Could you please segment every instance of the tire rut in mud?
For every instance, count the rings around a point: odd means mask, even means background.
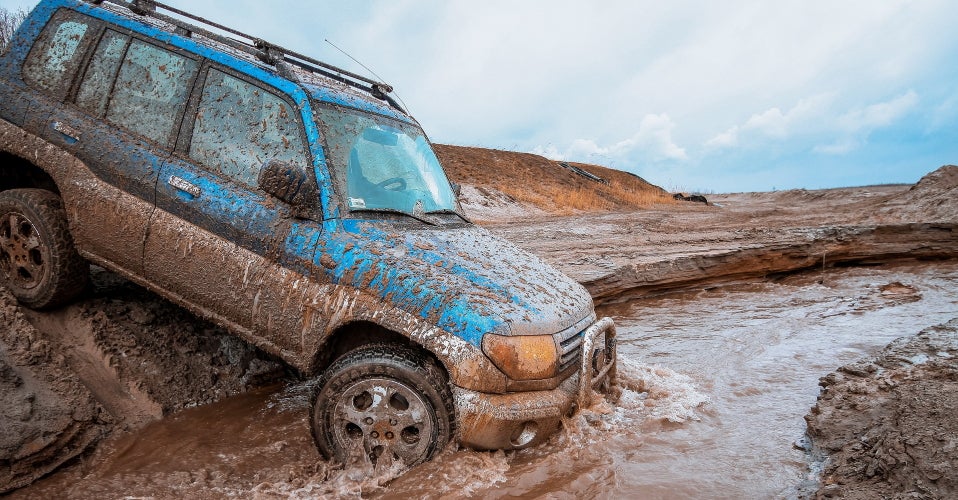
[[[0,323],[9,327],[0,329],[0,448],[0,494],[26,485],[52,471],[68,460],[85,451],[89,446],[108,433],[115,421],[97,402],[89,390],[76,379],[62,354],[27,321],[12,297],[6,290],[0,288]]]
[[[116,431],[131,430],[183,408],[205,404],[264,385],[286,376],[284,366],[225,330],[201,320],[182,309],[110,273],[94,268],[92,287],[76,303],[58,310],[39,312],[22,308],[7,290],[0,288],[0,349],[0,461],[0,494],[27,485],[89,449],[100,439]]]

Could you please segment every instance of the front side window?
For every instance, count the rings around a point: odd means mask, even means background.
[[[83,48],[89,37],[90,27],[81,21],[63,19],[65,15],[57,14],[45,28],[39,39],[32,49],[23,67],[23,77],[28,84],[55,94],[62,94],[68,85],[82,58]]]
[[[190,157],[215,172],[252,187],[257,185],[257,177],[262,166],[269,160],[279,160],[307,171],[308,160],[298,111],[281,98],[256,86],[212,68],[207,77],[196,118],[189,153]]]
[[[317,117],[325,133],[333,174],[341,188],[345,188],[347,207],[352,210],[395,210],[413,214],[435,212],[456,211],[455,197],[445,174],[424,134],[418,127],[382,116],[337,108],[317,107]]]
[[[198,62],[141,41],[133,40],[126,52],[126,56],[120,67],[107,108],[106,118],[116,124],[167,147],[171,145],[178,119],[185,108],[191,84],[198,70]]]

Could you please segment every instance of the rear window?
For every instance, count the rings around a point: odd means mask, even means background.
[[[67,11],[60,10],[56,13],[49,22],[32,48],[23,67],[23,77],[25,82],[48,93],[59,96],[64,94],[82,60],[85,51],[90,42],[92,29],[86,22],[78,19]]]
[[[179,118],[185,109],[192,82],[198,71],[198,62],[139,40],[132,40],[120,67],[107,108],[106,118],[110,121],[165,146],[171,145]]]

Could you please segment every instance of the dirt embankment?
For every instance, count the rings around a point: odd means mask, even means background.
[[[925,330],[913,337],[899,339],[887,346],[875,359],[846,365],[821,380],[822,392],[817,403],[805,418],[815,452],[827,458],[822,467],[822,485],[815,496],[819,498],[873,499],[878,498],[955,498],[958,494],[958,405],[958,318],[943,325]],[[903,293],[889,289],[887,293]]]
[[[555,161],[533,154],[469,147],[436,144],[435,149],[450,179],[462,185],[461,201],[469,216],[481,221],[505,221],[552,214],[568,214],[586,212],[628,211],[651,206],[656,203],[672,203],[672,198],[664,190],[633,174],[596,165]]]
[[[947,165],[926,175],[906,192],[885,203],[879,210],[879,219],[921,221],[925,222],[940,221],[954,221],[958,212],[958,166]]]
[[[80,453],[107,433],[115,420],[95,399],[89,389],[77,379],[58,346],[47,341],[25,318],[13,299],[5,289],[0,288],[0,393],[0,493],[26,485],[55,469],[68,459]]]
[[[131,430],[186,407],[209,403],[266,383],[283,375],[283,367],[241,340],[142,289],[104,271],[96,271],[91,290],[75,304],[52,312],[33,312],[18,306],[15,299],[4,289],[0,289],[0,481],[0,493],[24,486],[83,452],[102,437],[117,430]]]
[[[710,196],[715,205],[687,203],[633,212],[553,217],[490,225],[490,229],[541,257],[585,285],[597,301],[622,300],[665,290],[767,278],[790,272],[900,260],[932,260],[958,257],[958,196],[939,196],[958,189],[958,167],[945,166],[927,176],[915,186],[883,186],[812,191],[796,190],[768,193],[747,193]]]

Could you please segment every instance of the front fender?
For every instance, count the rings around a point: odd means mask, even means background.
[[[397,332],[434,354],[445,367],[453,384],[476,391],[497,393],[505,391],[507,379],[478,348],[459,337],[440,328],[417,316],[385,303],[380,299],[355,288],[343,286],[334,286],[331,294],[305,305],[310,314],[329,319],[325,335],[310,335],[315,342],[305,350],[313,353],[306,373],[313,373],[319,368],[316,364],[323,349],[327,348],[333,332],[347,324],[360,321],[373,323],[393,332]]]

